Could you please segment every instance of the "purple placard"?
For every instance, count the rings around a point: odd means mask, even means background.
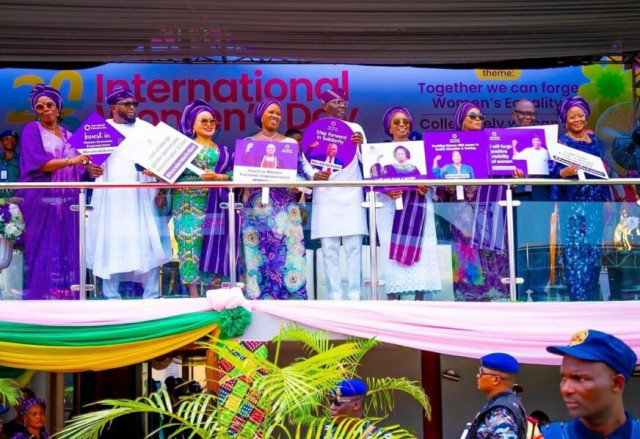
[[[263,181],[292,181],[296,179],[298,162],[299,150],[297,143],[291,143],[271,141],[263,141],[248,139],[237,139],[236,144],[234,167],[234,181],[248,182]]]
[[[488,177],[487,154],[487,141],[485,131],[456,131],[454,132],[424,132],[424,139],[428,168],[429,178],[440,179],[480,179]]]
[[[344,122],[335,118],[321,118],[308,126],[303,135],[302,144],[304,155],[312,166],[317,169],[333,173],[341,170],[352,162],[356,153],[356,145],[350,140],[353,135],[353,130]]]
[[[527,175],[543,176],[549,174],[549,163],[550,157],[546,147],[545,133],[543,129],[532,129],[523,130],[505,129],[494,129],[486,130],[489,146],[489,159],[490,173],[494,175],[512,175],[515,168],[522,170]]]
[[[391,181],[424,179],[428,178],[424,145],[423,141],[408,141],[404,142],[391,142],[364,144],[362,148],[363,173],[366,180],[387,180]],[[375,191],[396,190],[408,190],[415,189],[415,186],[395,186],[393,187],[376,187]]]
[[[96,112],[93,112],[79,127],[69,139],[69,143],[74,147],[82,154],[90,155],[93,163],[99,166],[103,164],[125,138],[123,134],[118,131]]]

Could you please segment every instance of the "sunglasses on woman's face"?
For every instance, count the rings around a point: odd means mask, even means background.
[[[39,103],[35,105],[35,110],[38,112],[44,112],[46,108],[47,109],[52,109],[56,108],[56,103],[52,101],[48,101],[45,103]]]
[[[469,113],[467,116],[472,120],[478,120],[482,121],[485,119],[485,115],[481,114],[473,113]]]
[[[411,123],[410,122],[408,119],[393,119],[392,122],[392,124],[397,126],[401,124],[401,123],[407,126]]]

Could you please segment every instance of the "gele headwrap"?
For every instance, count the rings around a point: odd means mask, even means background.
[[[590,107],[586,100],[579,96],[572,96],[574,97],[567,98],[562,101],[558,107],[557,111],[558,113],[558,119],[561,124],[565,124],[568,111],[574,107],[578,107],[583,110],[587,119],[589,118],[590,114]]]
[[[262,117],[267,108],[271,105],[276,104],[279,108],[282,113],[282,105],[278,100],[270,98],[271,99],[266,99],[261,102],[256,108],[254,112],[254,121],[256,125],[260,128],[262,128]]]
[[[27,413],[28,409],[35,405],[41,405],[43,409],[46,409],[46,404],[44,400],[40,398],[34,397],[33,398],[29,398],[24,400],[21,404],[20,408],[20,412],[23,416]]]
[[[393,116],[397,113],[401,112],[407,115],[410,122],[409,131],[413,126],[413,119],[409,111],[405,107],[397,106],[393,106],[388,109],[383,116],[382,122],[384,131],[389,137],[393,137],[390,131],[390,123]]]
[[[215,118],[214,112],[211,106],[204,101],[199,99],[196,99],[185,106],[182,113],[179,128],[181,133],[191,138],[194,137],[193,128],[194,123],[199,113],[204,112],[208,112]]]
[[[459,131],[463,129],[463,123],[465,118],[470,111],[475,108],[479,108],[477,104],[468,101],[459,105],[455,112],[454,117],[454,128]]]
[[[46,96],[52,99],[56,104],[57,108],[61,111],[63,106],[64,101],[62,96],[58,90],[48,85],[44,84],[36,84],[33,88],[30,94],[31,107],[35,113],[35,107],[38,99],[43,96]]]

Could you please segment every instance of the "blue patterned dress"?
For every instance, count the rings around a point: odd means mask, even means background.
[[[551,200],[559,201],[560,227],[563,260],[565,272],[566,284],[571,301],[580,301],[595,300],[599,298],[598,289],[601,266],[603,230],[602,202],[611,200],[610,187],[603,185],[584,185],[559,186],[555,185],[551,187]],[[559,143],[583,152],[602,157],[602,152],[595,136],[589,134],[590,142],[575,140],[564,134],[559,137]],[[560,171],[567,167],[557,162],[551,171],[551,178],[560,178]],[[598,178],[587,174],[586,179],[594,179]]]
[[[246,294],[249,299],[307,299],[306,278],[306,248],[304,240],[301,214],[297,203],[300,196],[287,188],[269,188],[269,204],[262,205],[262,188],[249,188],[248,199],[241,213],[241,232],[244,266],[246,277]],[[301,154],[298,163],[298,174],[301,179],[307,174],[305,170],[305,161]],[[292,139],[285,140],[297,143]]]

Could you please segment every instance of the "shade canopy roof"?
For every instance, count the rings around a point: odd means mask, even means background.
[[[500,63],[519,65],[543,65],[583,62],[603,54],[620,53],[637,53],[640,49],[640,0],[542,0],[525,2],[512,0],[450,1],[329,0],[319,1],[284,0],[259,1],[167,0],[4,0],[0,6],[0,61],[5,65],[32,63],[72,63],[140,62],[185,60],[226,61],[291,61],[295,62],[449,66]]]

